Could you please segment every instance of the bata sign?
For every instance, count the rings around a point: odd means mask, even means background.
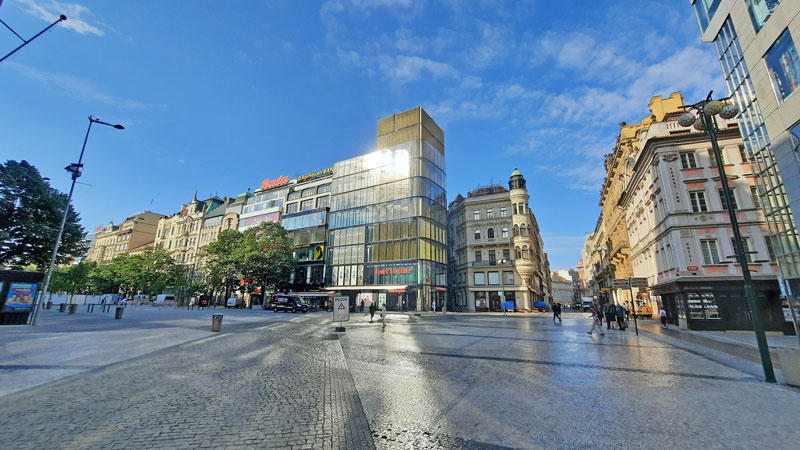
[[[300,182],[319,177],[333,173],[333,167],[316,172],[311,172],[297,177],[297,182]]]
[[[289,182],[288,176],[280,176],[272,181],[268,178],[262,181],[260,188],[261,190],[276,187],[285,184]]]
[[[384,269],[375,269],[375,274],[377,275],[400,274],[409,274],[413,271],[412,270],[411,268],[388,268]]]

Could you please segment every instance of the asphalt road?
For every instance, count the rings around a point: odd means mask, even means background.
[[[64,364],[83,365],[78,372],[0,396],[0,438],[3,448],[603,448],[795,448],[800,440],[796,419],[800,406],[800,390],[763,383],[758,377],[701,350],[680,346],[664,336],[609,331],[605,336],[585,334],[590,322],[581,316],[566,316],[562,324],[554,324],[547,316],[392,315],[385,330],[362,315],[352,315],[345,333],[334,333],[329,317],[322,314],[293,315],[258,311],[227,312],[222,333],[212,335],[207,329],[210,320],[191,311],[130,314],[129,323],[81,317],[83,332],[65,315],[51,317],[61,323],[43,331],[19,328],[0,334],[4,340],[13,334],[13,348],[48,347],[35,333],[82,333],[93,342],[107,338],[124,342],[126,334],[134,335],[129,352],[103,363],[96,352],[70,359]],[[180,331],[204,333],[187,340],[176,339],[153,351],[142,344],[149,332],[169,341]],[[32,369],[2,362],[0,376],[27,377]],[[0,355],[7,362],[10,348],[6,342]],[[54,369],[40,366],[38,374]]]

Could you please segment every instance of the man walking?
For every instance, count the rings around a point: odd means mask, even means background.
[[[665,311],[662,306],[659,311],[659,317],[663,328],[668,328],[667,315],[666,311]]]
[[[610,330],[615,327],[612,324],[616,322],[616,313],[615,304],[609,303],[605,310],[605,317],[607,324],[607,329]]]
[[[562,322],[561,315],[561,307],[560,303],[554,303],[552,307],[553,313],[553,322],[555,323],[556,317],[558,320],[560,324]]]
[[[625,322],[627,311],[625,307],[620,304],[616,306],[616,317],[619,329],[623,332],[627,327]]]
[[[360,312],[364,312],[365,301],[362,299],[360,306]]]
[[[381,314],[382,328],[385,329],[386,327],[386,319],[387,321],[386,312],[386,305],[385,302],[382,306],[381,310]]]
[[[598,309],[598,307],[593,304],[590,308],[591,313],[591,317],[593,321],[592,328],[586,333],[591,335],[596,328],[600,331],[600,335],[603,336],[601,313]]]
[[[373,323],[373,318],[376,311],[375,303],[373,302],[372,301],[369,307],[370,321],[370,323]]]

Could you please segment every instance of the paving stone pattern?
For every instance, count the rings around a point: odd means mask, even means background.
[[[0,440],[6,448],[24,449],[83,448],[169,449],[192,448],[350,449],[375,448],[369,426],[338,341],[323,339],[330,332],[328,323],[286,323],[266,328],[216,337],[168,349],[56,382],[0,397]]]

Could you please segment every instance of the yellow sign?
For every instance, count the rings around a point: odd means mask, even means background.
[[[611,288],[602,287],[601,290],[602,291],[611,291]]]
[[[333,173],[333,167],[316,172],[311,172],[297,177],[297,182],[301,182],[310,179],[322,176]]]
[[[313,258],[313,260],[320,260],[324,259],[324,245],[318,245],[314,247]]]

